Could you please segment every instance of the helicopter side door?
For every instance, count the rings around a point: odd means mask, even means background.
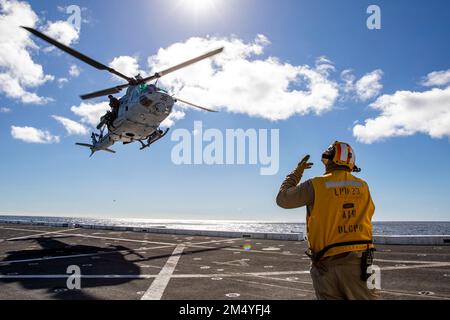
[[[127,91],[127,94],[122,97],[119,101],[120,101],[119,111],[118,114],[118,118],[125,118],[128,110],[129,100],[129,95]]]

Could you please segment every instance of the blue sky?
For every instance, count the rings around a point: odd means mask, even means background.
[[[142,152],[137,145],[115,145],[116,154],[99,153],[89,160],[87,151],[73,145],[78,141],[89,142],[89,136],[69,135],[61,124],[50,116],[57,115],[81,122],[70,107],[80,105],[79,94],[118,84],[109,74],[99,71],[56,51],[46,52],[44,42],[34,39],[40,49],[28,49],[34,63],[42,66],[44,74],[54,76],[53,80],[25,90],[53,99],[44,104],[26,103],[21,99],[0,91],[0,107],[9,111],[0,113],[1,156],[0,177],[0,213],[41,215],[189,219],[304,221],[304,209],[287,211],[276,207],[275,198],[281,181],[304,154],[310,154],[315,165],[304,177],[309,178],[323,173],[320,157],[322,151],[334,140],[348,141],[353,147],[362,172],[358,175],[368,181],[376,207],[375,220],[450,220],[449,119],[448,83],[443,80],[450,69],[449,58],[450,3],[446,1],[294,1],[220,0],[208,10],[195,10],[192,0],[114,1],[28,1],[39,20],[35,25],[42,30],[50,22],[67,20],[68,15],[60,9],[73,4],[80,6],[83,20],[78,38],[71,43],[73,47],[105,63],[119,56],[133,57],[144,71],[148,71],[147,58],[175,43],[184,43],[191,37],[226,39],[233,37],[247,44],[255,43],[257,35],[263,35],[271,42],[263,45],[263,53],[244,58],[250,62],[275,57],[282,64],[315,68],[318,57],[325,57],[334,70],[323,76],[338,88],[339,94],[323,113],[317,114],[314,104],[308,112],[293,112],[283,119],[275,119],[268,114],[250,115],[259,105],[250,101],[242,112],[231,112],[231,107],[219,104],[220,113],[212,114],[186,109],[184,118],[176,121],[172,128],[193,129],[193,122],[200,119],[207,128],[280,129],[280,169],[277,175],[261,176],[256,165],[194,166],[173,164],[170,155],[175,143],[168,137]],[[38,128],[59,136],[59,143],[28,143],[12,137],[11,126]],[[370,98],[362,99],[355,90],[356,82],[376,70],[382,75],[370,85],[383,85]],[[381,30],[370,30],[366,27],[367,7],[376,3],[381,9]],[[373,127],[365,126],[366,119],[379,119],[381,111],[369,106],[377,101],[390,116],[387,129],[383,119],[376,121]],[[195,98],[197,103],[210,105],[221,92],[208,91],[204,97]],[[341,73],[347,70],[354,78],[352,89],[346,93]],[[80,76],[71,77],[68,70],[73,63],[81,69]],[[358,136],[353,129],[359,124],[362,130]],[[69,80],[60,87],[57,80],[62,78]],[[432,77],[431,72],[439,72],[440,78]],[[237,78],[231,86],[244,80]]]

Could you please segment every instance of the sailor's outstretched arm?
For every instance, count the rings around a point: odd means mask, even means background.
[[[302,176],[305,169],[309,169],[313,164],[308,162],[310,156],[305,156],[294,171],[287,175],[281,186],[278,194],[276,200],[277,205],[283,208],[288,209],[297,208],[314,204],[314,191],[313,186],[311,180],[307,180],[299,185]]]

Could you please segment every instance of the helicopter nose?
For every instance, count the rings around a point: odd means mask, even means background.
[[[146,107],[147,107],[151,106],[153,102],[151,98],[151,94],[144,94],[146,95],[142,95],[139,100],[141,105],[145,106]]]

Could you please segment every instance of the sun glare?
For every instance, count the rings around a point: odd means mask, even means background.
[[[200,15],[210,13],[216,9],[217,9],[218,4],[223,0],[179,0],[179,4],[184,10],[189,11],[194,14],[196,15]]]

